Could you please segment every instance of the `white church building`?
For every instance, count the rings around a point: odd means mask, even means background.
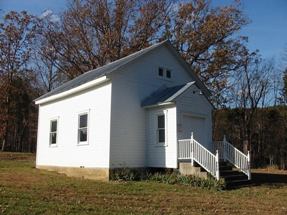
[[[214,150],[212,139],[212,113],[213,107],[209,100],[210,95],[209,91],[175,50],[169,41],[163,41],[140,51],[96,69],[87,72],[53,90],[35,100],[36,104],[39,105],[38,134],[36,162],[36,167],[42,169],[53,170],[73,176],[81,176],[87,178],[108,180],[112,170],[116,168],[167,168],[178,169],[181,161],[186,160],[191,164],[195,161],[214,177],[219,178],[219,155]],[[241,167],[243,172],[248,167]]]

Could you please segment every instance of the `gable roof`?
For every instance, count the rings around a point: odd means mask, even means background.
[[[41,96],[34,101],[42,100],[42,99],[59,94],[77,87],[99,78],[107,75],[125,66],[129,63],[139,58],[157,48],[162,46],[166,46],[179,61],[185,69],[187,69],[192,77],[196,82],[201,89],[205,92],[207,96],[210,96],[211,94],[204,84],[201,81],[193,72],[188,64],[184,61],[173,47],[169,40],[166,40],[134,53],[120,59],[107,64],[103,66],[93,70],[91,70],[65,83],[51,91]]]
[[[154,106],[168,103],[172,102],[179,96],[193,85],[195,83],[194,81],[186,84],[180,85],[175,86],[163,89],[158,90],[153,93],[145,99],[144,100],[141,105],[144,107]]]

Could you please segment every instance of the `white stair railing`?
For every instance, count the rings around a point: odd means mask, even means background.
[[[183,139],[178,141],[178,159],[184,160],[185,159],[191,159],[191,143],[190,139]]]
[[[219,151],[220,159],[229,161],[231,163],[241,171],[245,174],[247,175],[249,180],[251,179],[250,162],[250,155],[249,150],[247,154],[248,155],[246,155],[231,144],[227,141],[226,140],[225,135],[223,141],[217,141],[214,143],[215,149],[215,150]]]
[[[217,150],[215,155],[203,146],[193,138],[193,132],[191,135],[191,139],[187,139],[179,140],[178,143],[178,159],[191,159],[191,164],[194,165],[194,161],[195,161],[208,172],[218,180],[219,180],[219,154]]]

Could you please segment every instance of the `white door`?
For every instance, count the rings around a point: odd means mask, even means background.
[[[207,135],[205,131],[205,118],[201,117],[192,116],[188,115],[183,115],[182,118],[182,133],[181,135],[182,139],[190,139],[191,133],[192,132],[193,132],[194,138],[197,141],[201,144],[204,145],[206,145],[206,135]]]

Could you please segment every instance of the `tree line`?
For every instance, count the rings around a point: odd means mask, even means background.
[[[251,148],[252,166],[257,167],[276,166],[282,169],[287,169],[287,119],[287,106],[276,106],[274,107],[258,108],[250,126],[249,137]],[[222,140],[224,135],[226,135],[227,140],[240,149],[244,148],[244,127],[242,127],[243,122],[242,122],[245,110],[237,108],[233,109],[225,109],[217,110],[214,115],[215,121],[218,121],[214,125],[214,138],[218,140]]]
[[[35,151],[37,128],[37,108],[32,101],[38,96],[87,71],[93,69],[137,51],[163,40],[169,39],[177,50],[206,85],[212,93],[212,101],[217,109],[226,108],[240,110],[240,113],[236,112],[241,118],[241,130],[240,142],[245,149],[251,149],[260,143],[254,143],[253,135],[254,129],[253,125],[257,120],[258,110],[268,106],[286,103],[286,71],[284,77],[274,66],[274,62],[262,59],[259,51],[247,49],[248,37],[239,35],[239,30],[251,21],[244,15],[240,1],[236,1],[231,5],[214,7],[209,0],[191,0],[187,1],[157,0],[70,0],[65,11],[60,14],[54,14],[50,11],[46,11],[40,16],[36,16],[24,11],[20,12],[10,11],[3,15],[0,21],[0,121],[0,145],[2,151]],[[222,116],[220,109],[215,115],[214,129],[222,119],[217,117]]]

